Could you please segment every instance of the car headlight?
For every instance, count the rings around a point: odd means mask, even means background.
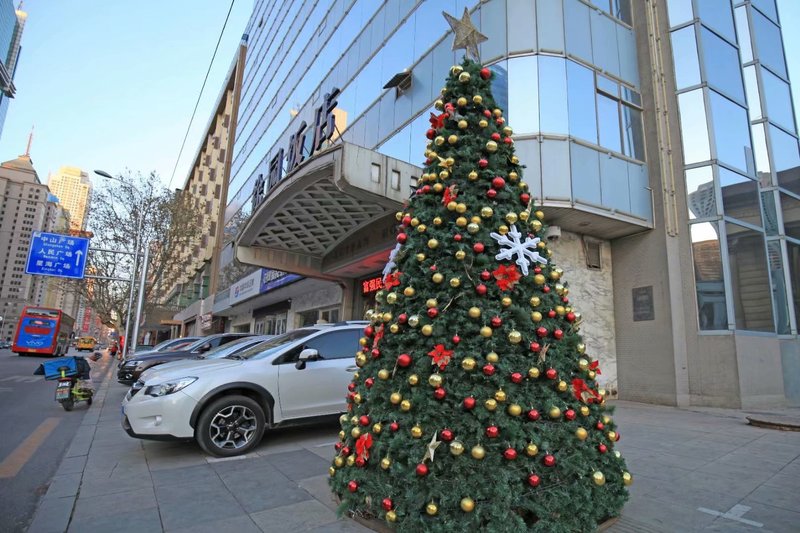
[[[142,361],[138,360],[128,360],[130,361],[125,361],[123,366],[128,367],[135,367],[142,363]]]
[[[144,392],[145,395],[153,397],[159,397],[171,394],[179,391],[196,381],[199,378],[190,376],[188,377],[184,377],[145,387]]]

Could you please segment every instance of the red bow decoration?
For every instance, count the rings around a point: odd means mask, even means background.
[[[355,445],[357,454],[357,458],[365,460],[369,459],[369,449],[372,445],[373,441],[370,433],[367,433],[360,436],[357,440]]]
[[[596,402],[599,403],[603,400],[601,396],[597,391],[591,389],[585,382],[585,381],[579,378],[572,379],[573,393],[578,400],[588,404]]]
[[[402,272],[397,271],[388,274],[384,277],[384,281],[383,281],[385,289],[391,289],[392,287],[400,285],[400,281],[399,278]]]
[[[599,360],[596,360],[591,363],[590,362],[589,368],[594,371],[595,371],[596,374],[602,374],[602,373],[599,367]]]
[[[443,196],[442,204],[447,205],[451,201],[455,201],[457,198],[457,190],[455,185],[450,185],[449,187],[445,188]]]
[[[453,350],[447,350],[443,344],[437,344],[431,352],[427,353],[432,357],[432,364],[438,365],[440,370],[444,370],[447,365],[450,361],[451,357],[454,352]]]
[[[503,291],[512,289],[522,276],[517,270],[515,265],[500,265],[497,269],[492,272],[497,282],[498,287]]]
[[[384,334],[384,326],[382,323],[377,330],[374,336],[373,344],[373,348],[377,347],[381,339],[383,338]]]
[[[443,113],[438,116],[431,112],[429,120],[433,129],[440,129],[444,126],[445,120],[450,116],[446,113]]]

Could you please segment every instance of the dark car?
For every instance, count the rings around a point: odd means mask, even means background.
[[[117,378],[120,383],[129,385],[134,383],[145,370],[154,366],[168,362],[196,357],[212,349],[238,339],[254,335],[249,333],[224,333],[203,337],[193,343],[172,351],[154,352],[143,354],[134,354],[130,359],[123,362],[118,371]]]

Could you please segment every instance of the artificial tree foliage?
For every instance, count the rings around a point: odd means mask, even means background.
[[[331,488],[342,501],[340,510],[377,518],[400,531],[591,531],[603,520],[620,514],[631,478],[615,446],[619,436],[596,378],[600,370],[579,335],[580,315],[568,298],[569,290],[544,239],[543,213],[535,208],[502,111],[496,108],[491,89],[492,71],[467,58],[452,68],[431,120],[423,174],[409,202],[398,215],[397,245],[385,272],[384,285],[355,359],[360,368],[349,387],[348,413],[341,418],[342,429],[330,475]]]

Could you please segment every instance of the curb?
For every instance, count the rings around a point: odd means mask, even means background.
[[[759,418],[751,416],[747,416],[746,419],[749,425],[768,429],[772,429],[786,431],[800,431],[800,425],[796,420],[785,417],[771,417],[771,419]]]
[[[77,500],[89,451],[91,447],[95,431],[115,367],[115,359],[112,358],[101,383],[93,397],[93,404],[84,414],[82,421],[49,485],[47,492],[39,501],[30,525],[27,530],[28,533],[63,533],[68,529],[75,503]]]

